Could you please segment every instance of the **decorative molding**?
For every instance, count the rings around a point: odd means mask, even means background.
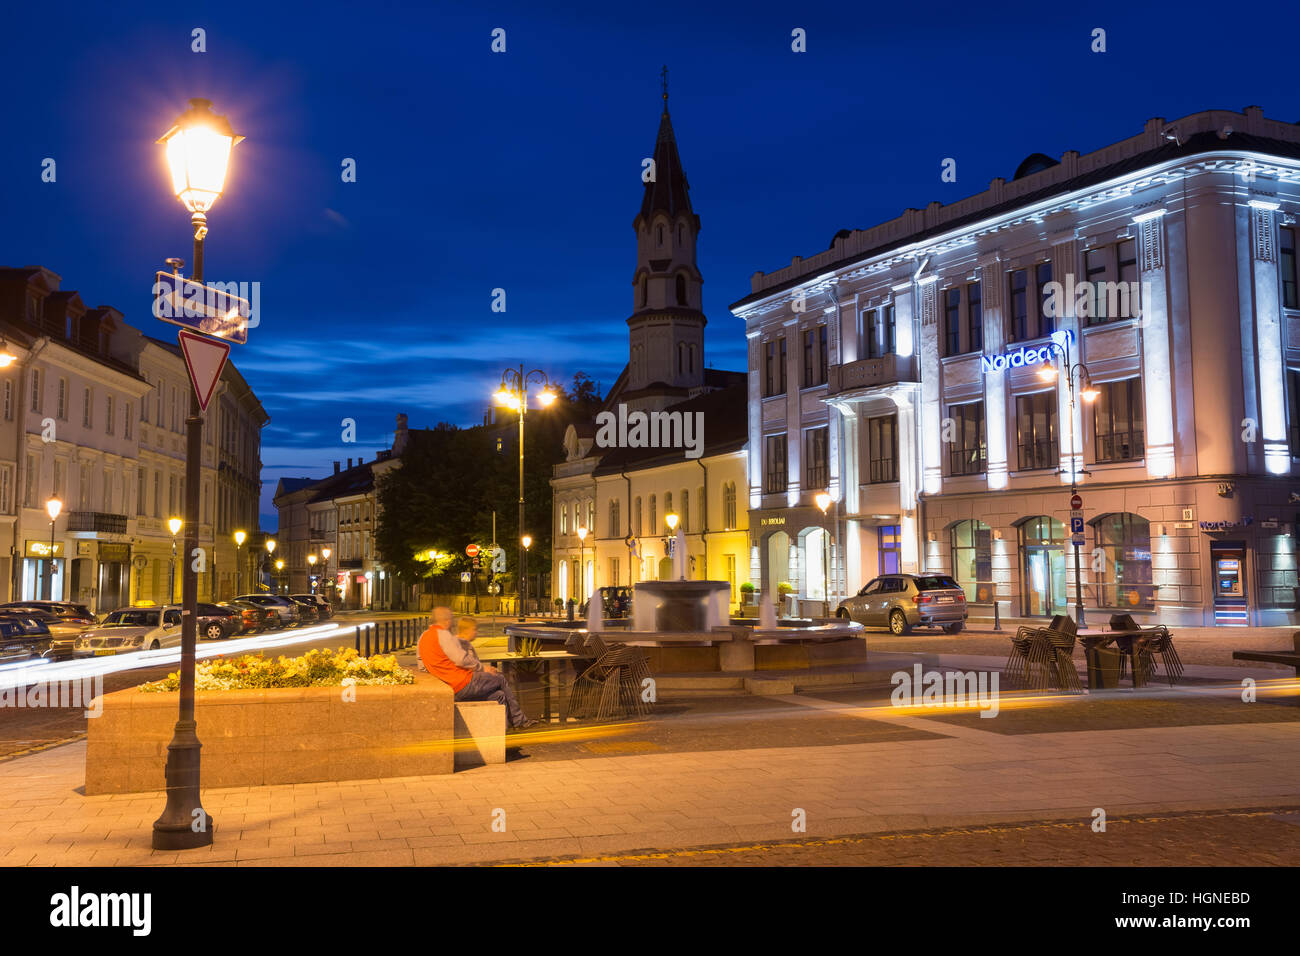
[[[1275,245],[1273,235],[1273,209],[1252,206],[1251,213],[1253,232],[1253,255],[1256,260],[1262,262],[1273,262],[1275,257]]]
[[[1144,219],[1138,224],[1140,251],[1139,256],[1139,267],[1141,272],[1155,271],[1164,267],[1163,232],[1162,228],[1163,216],[1157,216]]]

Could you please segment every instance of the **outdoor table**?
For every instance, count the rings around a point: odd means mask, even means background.
[[[1152,636],[1151,629],[1129,629],[1131,630],[1082,631],[1077,634],[1085,649],[1085,658],[1088,662],[1089,689],[1097,689],[1101,685],[1094,675],[1099,674],[1101,661],[1096,651],[1105,649],[1113,642],[1120,654],[1129,658],[1132,668],[1132,685],[1135,689],[1146,685],[1150,674],[1149,662],[1150,656],[1146,650]]]
[[[477,652],[478,659],[484,663],[498,663],[504,666],[515,665],[527,661],[540,661],[543,667],[543,692],[544,720],[548,722],[552,721],[552,665],[556,662],[579,661],[592,660],[592,655],[575,653],[565,650],[548,650],[530,654],[503,650]],[[567,720],[567,700],[563,694],[562,682],[556,685],[559,698],[556,702],[555,715],[562,724]],[[561,675],[565,669],[561,666],[558,670]]]

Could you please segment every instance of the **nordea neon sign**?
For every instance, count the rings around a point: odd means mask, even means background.
[[[1023,346],[1000,355],[981,355],[981,372],[984,374],[1049,362],[1052,358],[1054,347],[1051,343],[1040,347]],[[1064,330],[1053,334],[1053,339],[1059,341],[1064,340],[1063,344],[1073,345],[1073,331]]]

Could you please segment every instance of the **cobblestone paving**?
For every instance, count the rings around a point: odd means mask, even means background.
[[[515,865],[724,866],[1300,866],[1300,812],[1293,806],[1267,809],[1111,818],[1104,833],[1093,832],[1090,820],[1073,823],[1032,823],[885,833],[857,836],[729,845],[683,850],[659,850],[521,862]]]

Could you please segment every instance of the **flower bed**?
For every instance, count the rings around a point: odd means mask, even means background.
[[[414,674],[400,666],[393,654],[363,658],[352,648],[342,648],[334,651],[313,649],[299,657],[270,659],[260,654],[247,654],[228,659],[220,657],[196,662],[195,685],[196,691],[216,691],[303,687],[396,685],[415,683]],[[166,678],[141,685],[140,691],[148,693],[179,691],[179,673],[171,673]]]

